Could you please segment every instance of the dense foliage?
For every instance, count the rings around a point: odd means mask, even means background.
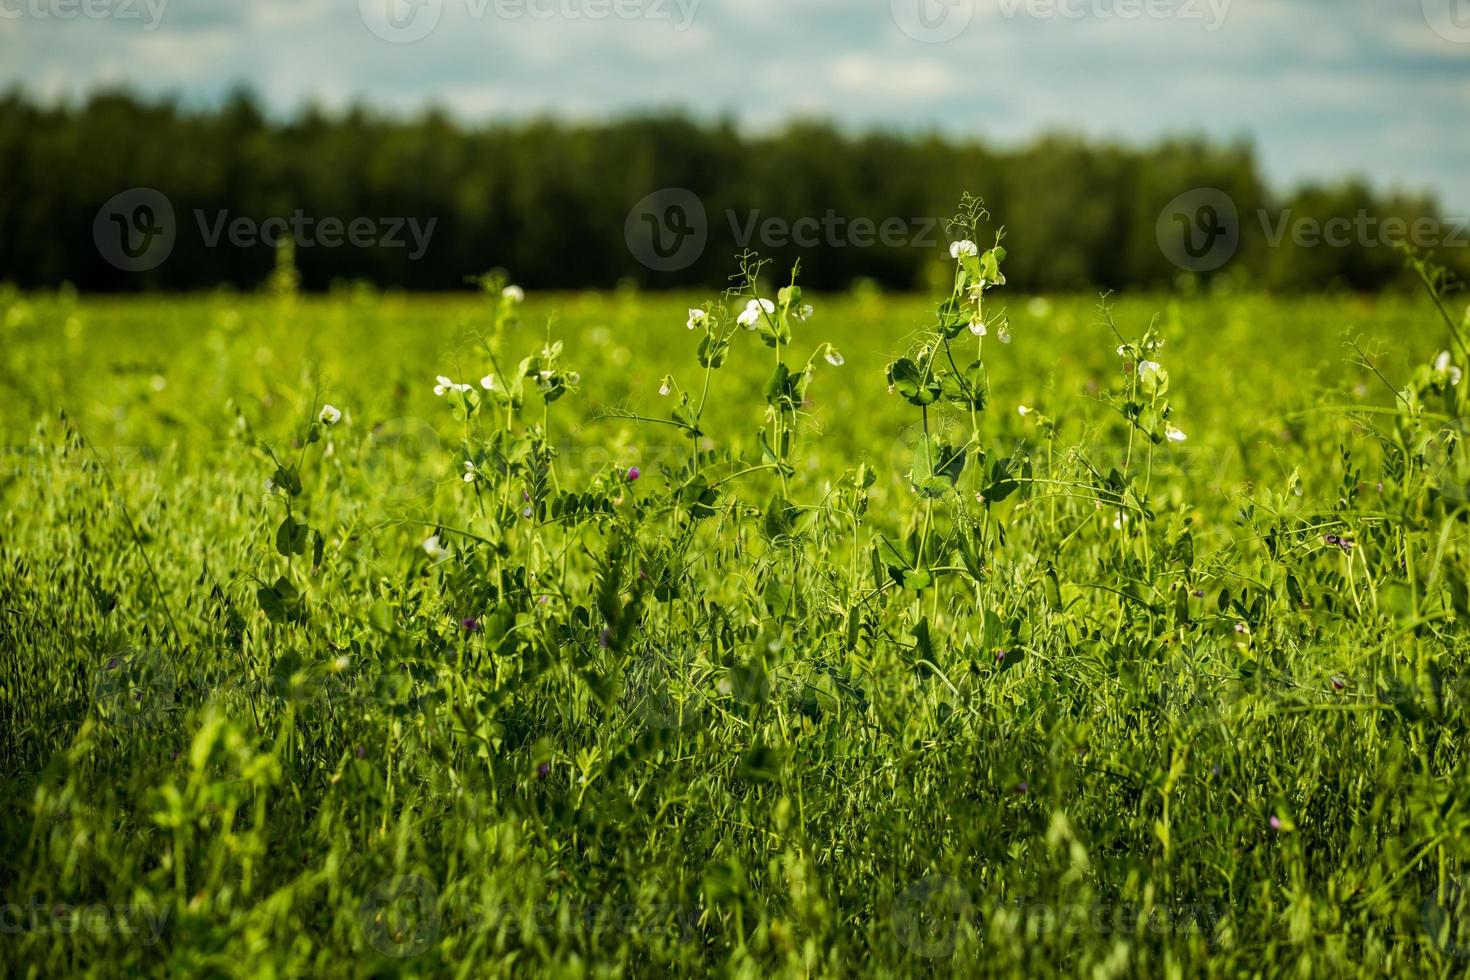
[[[462,289],[465,277],[500,265],[534,288],[611,287],[625,277],[662,288],[719,282],[729,254],[750,246],[787,267],[800,253],[808,287],[843,290],[864,276],[890,288],[929,288],[931,272],[946,258],[942,224],[962,189],[980,192],[1013,228],[1012,283],[1024,290],[1166,286],[1180,275],[1156,239],[1160,214],[1178,194],[1213,187],[1230,196],[1238,215],[1240,249],[1213,277],[1275,290],[1376,289],[1403,282],[1400,263],[1377,229],[1382,221],[1435,215],[1433,201],[1410,195],[1377,193],[1360,183],[1303,188],[1284,196],[1266,188],[1250,147],[1181,139],[1141,148],[1055,136],[1013,149],[939,135],[849,134],[815,122],[764,135],[670,116],[591,124],[544,121],[466,126],[437,113],[406,120],[359,111],[330,116],[312,110],[286,120],[267,118],[245,97],[208,112],[102,94],[77,107],[46,108],[14,95],[0,99],[0,277],[32,288],[71,283],[84,290],[195,289],[227,283],[251,289],[270,275],[271,248],[217,237],[224,222],[285,219],[435,222],[425,248],[383,245],[299,248],[297,261],[307,289],[349,279],[413,289]],[[157,189],[172,203],[180,242],[165,264],[143,272],[126,272],[108,263],[93,242],[94,219],[105,203],[133,187]],[[679,269],[658,272],[642,264],[624,239],[629,214],[647,194],[669,187],[689,190],[704,208],[709,241],[701,256]],[[1300,222],[1357,221],[1362,214],[1374,225],[1328,241],[1282,231]],[[1448,221],[1431,239],[1458,242],[1441,257],[1469,270],[1470,231]],[[860,221],[897,223],[891,236],[855,229]],[[803,232],[796,222],[829,221],[834,224]]]
[[[972,201],[955,221],[948,279],[934,306],[865,289],[841,296],[803,295],[800,275],[743,254],[727,291],[698,301],[621,292],[537,299],[492,276],[478,298],[239,296],[96,301],[69,293],[0,293],[5,468],[0,490],[1,967],[7,975],[128,974],[784,975],[1446,975],[1463,972],[1470,943],[1470,813],[1464,807],[1470,474],[1462,448],[1467,324],[1429,269],[1432,300],[1213,298],[1091,304],[1037,297],[1007,306],[1009,255]]]

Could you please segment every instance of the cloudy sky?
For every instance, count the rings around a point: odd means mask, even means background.
[[[104,83],[206,104],[243,83],[282,114],[312,102],[335,108],[358,100],[401,111],[435,103],[469,120],[544,112],[588,118],[648,107],[676,107],[768,127],[792,116],[824,116],[853,127],[933,128],[1013,143],[1047,131],[1068,130],[1138,142],[1178,132],[1251,139],[1271,179],[1281,187],[1303,178],[1360,174],[1380,185],[1432,189],[1456,216],[1470,213],[1470,0],[0,0],[0,84],[18,85],[46,99],[75,98]]]

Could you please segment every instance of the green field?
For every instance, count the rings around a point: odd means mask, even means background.
[[[931,298],[864,291],[779,302],[755,332],[735,324],[749,296],[606,293],[502,297],[498,285],[460,296],[233,294],[131,299],[0,293],[0,632],[2,973],[13,976],[187,974],[682,975],[1463,975],[1470,967],[1470,820],[1466,739],[1470,472],[1463,459],[1462,296],[1442,316],[1429,297],[1275,299],[1256,295],[1029,297],[984,293],[991,328],[981,340]],[[725,359],[706,370],[698,356],[729,339]],[[437,375],[472,388],[435,395]]]

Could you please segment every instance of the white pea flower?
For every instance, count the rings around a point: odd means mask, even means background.
[[[1187,435],[1182,430],[1172,425],[1167,425],[1165,431],[1165,437],[1168,442],[1178,443],[1186,441]]]
[[[514,285],[507,285],[502,291],[502,297],[514,303],[518,303],[524,301],[525,295],[524,291],[521,287]]]
[[[465,472],[463,476],[463,481],[467,483],[472,483],[476,480],[478,473],[474,463],[467,459],[464,463]]]
[[[1008,325],[1003,324],[997,328],[997,339],[1004,344],[1010,344],[1012,337]]]
[[[950,247],[950,251],[951,257],[957,259],[963,256],[974,256],[978,255],[978,248],[975,242],[967,239],[953,242]]]
[[[480,381],[480,386],[486,390],[494,390],[494,375],[485,375]]]
[[[705,310],[697,308],[692,308],[688,310],[688,319],[686,325],[687,329],[692,330],[706,325],[708,315]]]
[[[666,396],[670,393],[672,378],[666,375],[662,380],[658,392],[660,396]]]
[[[325,426],[332,426],[336,424],[340,421],[342,414],[340,410],[330,404],[324,404],[319,415],[319,419]]]
[[[1451,355],[1449,351],[1442,351],[1437,356],[1434,362],[1434,369],[1438,374],[1446,375],[1450,385],[1455,387],[1460,382],[1462,375],[1462,370],[1451,362]]]
[[[749,329],[753,329],[759,321],[762,314],[770,315],[775,312],[775,304],[768,299],[751,299],[747,304],[744,310],[737,318],[737,323]]]
[[[1128,522],[1128,515],[1120,511],[1113,521],[1113,528],[1121,530]]]
[[[1026,405],[1022,404],[1017,407],[1018,414],[1024,417],[1032,413],[1035,410]]]
[[[1117,356],[1124,357],[1128,356],[1128,349],[1127,345],[1119,345],[1116,350]]]
[[[565,381],[567,385],[575,387],[580,384],[581,376],[579,372],[575,371],[568,371],[565,376]]]
[[[434,389],[436,396],[443,396],[447,391],[465,392],[471,390],[471,385],[463,383],[457,383],[446,376],[441,375],[436,377],[437,383]]]
[[[976,336],[983,337],[988,334],[988,329],[982,318],[978,314],[971,319],[969,326],[970,332]]]
[[[437,534],[429,537],[423,541],[422,546],[426,553],[435,561],[441,561],[449,557],[449,550],[443,546]]]
[[[835,367],[841,367],[845,362],[843,355],[836,349],[828,345],[825,355],[825,360],[831,365]]]
[[[1167,380],[1167,373],[1158,362],[1145,360],[1138,363],[1137,368],[1138,377],[1144,388],[1153,389],[1161,387]]]

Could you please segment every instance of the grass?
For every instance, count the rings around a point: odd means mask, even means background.
[[[992,329],[982,343],[924,298],[860,292],[784,304],[752,333],[730,322],[748,299],[610,293],[504,299],[495,283],[481,296],[210,296],[128,299],[1,293],[0,638],[2,964],[11,976],[182,971],[228,975],[1040,975],[1463,975],[1470,964],[1470,819],[1465,804],[1467,484],[1459,444],[1462,389],[1434,359],[1452,333],[1426,298],[1127,297],[1100,311],[1095,297],[985,297]],[[705,336],[728,356],[706,372],[695,352]],[[965,363],[984,352],[984,407]],[[938,356],[949,340],[967,350],[950,373]],[[710,325],[686,330],[689,306],[709,308]],[[436,397],[437,374],[473,387]],[[1135,368],[1146,358],[1164,365],[1166,384]],[[1013,342],[995,343],[1003,304]]]

